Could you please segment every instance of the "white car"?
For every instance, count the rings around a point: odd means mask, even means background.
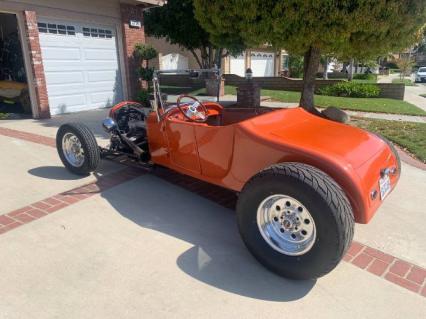
[[[415,76],[415,82],[421,82],[426,81],[426,67],[420,67],[416,73]]]

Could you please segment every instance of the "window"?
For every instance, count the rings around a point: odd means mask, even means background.
[[[70,35],[74,36],[75,34],[75,27],[61,24],[42,23],[38,23],[38,29],[40,33],[60,34],[61,35]]]
[[[94,28],[83,27],[83,34],[85,37],[104,38],[112,38],[112,31],[110,30]]]

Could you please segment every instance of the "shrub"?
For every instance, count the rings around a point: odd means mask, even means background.
[[[137,94],[136,99],[136,101],[146,106],[147,105],[149,105],[149,91],[145,89],[141,89]]]
[[[341,82],[334,85],[323,87],[318,90],[318,94],[331,96],[350,97],[367,98],[374,97],[378,97],[380,93],[380,90],[378,86],[374,84],[359,83],[353,82]]]

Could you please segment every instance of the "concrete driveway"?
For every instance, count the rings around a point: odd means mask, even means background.
[[[81,179],[69,174],[62,166],[53,147],[37,142],[39,137],[54,138],[58,125],[69,119],[83,119],[94,128],[99,141],[105,141],[99,122],[107,110],[54,118],[48,121],[25,120],[0,122],[0,146],[9,155],[1,157],[1,166],[0,239],[0,318],[249,318],[289,316],[296,318],[423,318],[426,311],[426,236],[422,226],[424,222],[424,190],[426,186],[426,172],[404,164],[402,178],[397,188],[389,197],[369,225],[357,225],[354,244],[343,262],[330,274],[316,281],[289,281],[273,275],[258,264],[248,252],[239,237],[234,216],[232,194],[164,170],[148,173],[105,161],[97,174]],[[21,135],[22,130],[31,135]]]

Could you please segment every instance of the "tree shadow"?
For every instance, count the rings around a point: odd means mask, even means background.
[[[193,247],[178,256],[176,264],[183,272],[195,279],[216,288],[232,293],[256,299],[274,301],[290,301],[299,299],[308,294],[316,282],[315,280],[301,281],[293,281],[282,278],[268,271],[255,260],[246,249],[239,236],[233,211],[175,185],[167,182],[151,174],[147,174],[102,193],[101,196],[107,200],[119,214],[140,226],[160,232],[191,244]],[[164,253],[174,253],[168,251],[168,247],[164,247]]]

